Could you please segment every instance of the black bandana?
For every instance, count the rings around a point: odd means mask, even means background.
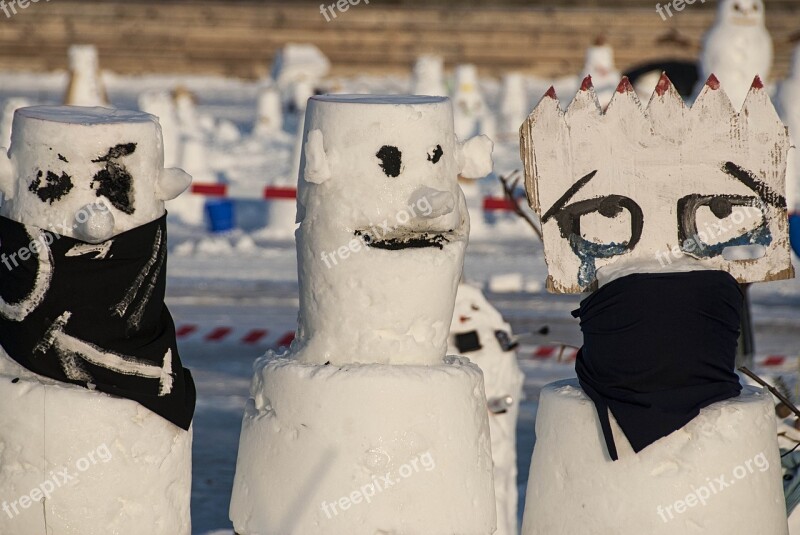
[[[182,367],[177,350],[174,323],[165,305],[167,237],[165,217],[119,235],[103,243],[94,245],[0,217],[0,344],[10,357],[30,371],[59,381],[81,385],[135,401],[184,429],[189,429],[197,396],[190,372]]]
[[[735,279],[723,271],[695,271],[686,273],[634,274],[609,283],[584,300],[574,316],[580,316],[584,343],[577,356],[576,370],[582,388],[595,404],[610,457],[616,461],[617,455],[608,416],[609,408],[636,453],[657,440],[681,428],[699,414],[700,409],[719,401],[738,396],[742,388],[734,370],[743,301],[743,295]]]

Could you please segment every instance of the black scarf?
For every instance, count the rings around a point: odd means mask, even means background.
[[[11,358],[30,371],[62,382],[76,384],[133,400],[182,428],[189,429],[197,396],[190,372],[182,367],[177,348],[174,323],[164,303],[166,280],[166,219],[165,215],[157,220],[95,245],[0,217],[0,343]]]
[[[681,428],[699,414],[700,409],[719,401],[738,396],[742,388],[734,369],[744,295],[734,278],[723,271],[695,271],[685,273],[635,274],[613,281],[586,298],[573,316],[580,316],[584,342],[576,360],[576,370],[582,388],[595,404],[610,457],[616,461],[617,455],[608,416],[609,408],[636,453],[657,440]]]

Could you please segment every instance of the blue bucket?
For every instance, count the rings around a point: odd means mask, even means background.
[[[790,240],[795,253],[800,258],[800,213],[793,213],[795,214],[790,214],[789,219],[790,226],[789,228],[790,236]]]
[[[210,231],[216,233],[229,231],[235,228],[234,202],[226,199],[219,199],[217,200],[211,200],[207,201],[205,207],[209,222]]]

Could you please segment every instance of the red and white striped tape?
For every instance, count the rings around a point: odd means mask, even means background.
[[[236,344],[274,348],[289,346],[294,339],[296,332],[283,329],[273,330],[262,328],[241,328],[223,325],[200,325],[192,323],[181,323],[176,326],[176,335],[179,342],[194,342],[215,344]]]
[[[567,364],[573,363],[576,359],[578,350],[572,347],[556,345],[545,345],[541,346],[526,347],[522,353],[524,359],[536,361],[552,361]],[[783,355],[768,355],[764,356],[757,356],[754,364],[758,367],[765,367],[769,368],[780,367],[784,367],[788,365],[797,365],[800,356],[796,356],[792,357]]]
[[[260,189],[247,186],[239,186],[232,184],[217,184],[197,183],[192,185],[191,192],[198,195],[219,198],[246,199],[283,200],[296,200],[296,189],[289,187],[266,186]],[[514,204],[505,197],[485,197],[483,203],[483,210],[487,212],[498,211],[514,211]]]

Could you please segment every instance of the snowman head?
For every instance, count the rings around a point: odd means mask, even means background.
[[[164,201],[174,198],[188,187],[191,178],[179,169],[164,169],[161,131],[157,118],[148,114],[130,111],[66,106],[21,108],[15,112],[10,151],[0,154],[0,189],[4,197],[0,215],[24,224],[35,226],[85,241],[97,243],[157,219],[165,213]]]
[[[309,101],[305,141],[298,196],[298,223],[310,216],[324,221],[328,230],[339,229],[350,237],[362,237],[369,248],[396,249],[428,247],[440,248],[443,243],[465,239],[468,231],[468,221],[457,177],[478,178],[491,172],[491,142],[486,138],[476,138],[461,145],[453,132],[453,119],[450,101],[442,97],[413,97],[337,95],[312,97]]]
[[[763,25],[765,21],[765,6],[763,0],[722,0],[719,5],[718,17],[720,22],[737,25],[744,25],[748,26],[757,25]]]
[[[491,141],[480,136],[463,144],[456,140],[451,102],[443,97],[334,95],[310,98],[306,114],[305,139],[298,191],[298,223],[297,239],[300,293],[300,322],[295,347],[300,361],[340,364],[347,362],[374,362],[404,364],[434,364],[444,358],[457,283],[460,278],[469,228],[465,198],[458,185],[458,177],[477,178],[491,172]]]

